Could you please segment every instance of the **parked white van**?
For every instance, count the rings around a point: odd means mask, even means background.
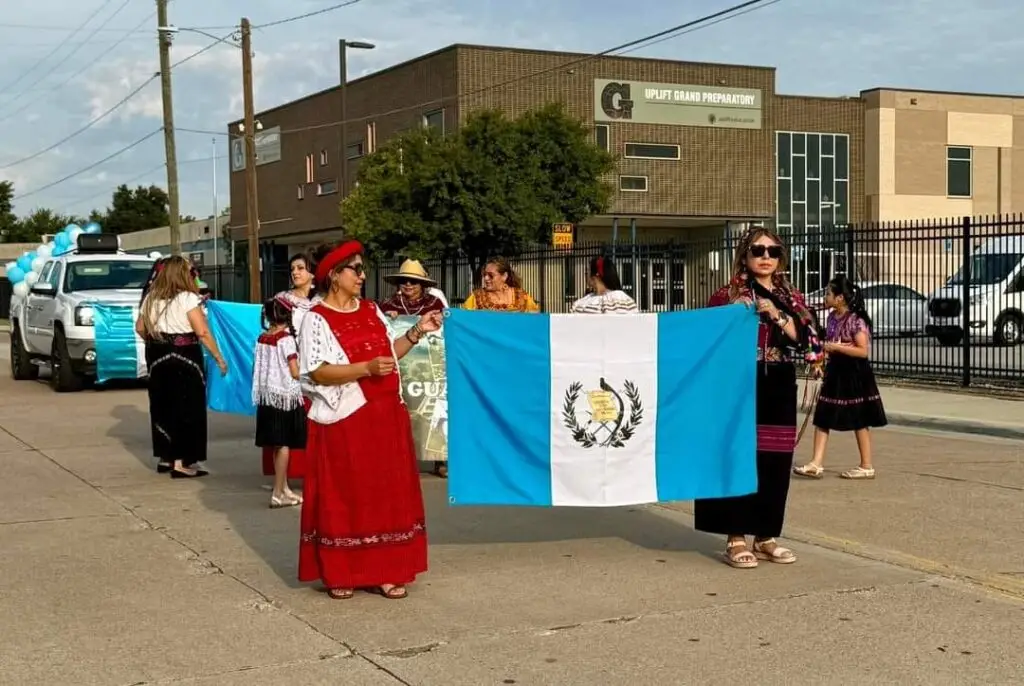
[[[1002,345],[1017,345],[1024,341],[1024,236],[1007,236],[987,240],[974,251],[970,258],[968,324],[972,341]],[[929,321],[925,332],[933,336],[943,345],[957,345],[963,340],[964,330],[962,301],[964,277],[962,268],[929,297]]]

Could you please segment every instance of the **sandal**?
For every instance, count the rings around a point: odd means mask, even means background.
[[[795,474],[804,477],[816,479],[822,479],[825,470],[812,462],[801,466],[793,467],[793,473]]]
[[[845,479],[875,479],[875,472],[874,468],[866,468],[859,466],[858,467],[842,472],[840,476]]]
[[[738,540],[727,543],[726,551],[723,555],[725,563],[734,568],[743,569],[755,568],[759,565],[756,556],[747,549],[747,545],[745,540]],[[735,552],[731,552],[737,548],[741,549]]]
[[[408,595],[407,589],[401,585],[395,585],[385,590],[384,586],[376,587],[376,592],[385,598],[390,599],[405,599]]]
[[[273,495],[271,496],[269,508],[273,509],[286,508],[301,505],[302,499],[293,494],[283,494],[279,496]]]
[[[780,564],[791,564],[797,561],[797,558],[791,550],[778,545],[774,538],[770,538],[762,540],[755,540],[753,545],[754,555],[757,559]]]
[[[442,479],[447,478],[448,474],[448,468],[446,462],[435,462],[433,471],[434,475]]]
[[[353,598],[354,594],[354,589],[349,589],[333,588],[327,590],[327,593],[330,598],[337,600],[345,600]]]

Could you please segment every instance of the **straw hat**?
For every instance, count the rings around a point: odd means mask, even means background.
[[[419,282],[425,285],[432,286],[436,285],[435,281],[429,278],[427,272],[420,262],[416,260],[408,259],[403,262],[397,274],[390,275],[384,278],[390,283],[397,284],[404,280],[411,280]]]

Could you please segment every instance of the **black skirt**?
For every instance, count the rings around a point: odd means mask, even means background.
[[[262,404],[257,406],[255,446],[262,448],[273,448],[286,447],[292,449],[305,449],[307,437],[307,417],[305,409],[302,405],[289,411]]]
[[[829,358],[813,419],[814,426],[823,430],[852,431],[887,425],[887,419],[871,365],[867,359],[835,354]]]
[[[756,455],[758,485],[756,493],[738,497],[696,500],[695,505],[695,529],[710,533],[729,535],[751,535],[762,539],[781,536],[791,478],[797,414],[797,386],[795,366],[791,363],[769,363],[759,362],[757,372],[756,419],[758,426],[758,449]]]
[[[205,461],[207,457],[207,414],[204,360],[199,341],[194,334],[174,335],[166,334],[162,340],[150,339],[146,341],[145,353],[149,375],[148,388],[153,454],[159,460],[169,462],[180,460],[186,466]]]

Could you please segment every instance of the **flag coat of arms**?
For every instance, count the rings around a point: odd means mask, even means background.
[[[534,314],[449,310],[444,321],[447,358],[449,495],[453,505],[613,506],[735,496],[756,492],[756,353],[758,320],[749,307],[736,306],[634,316]]]

